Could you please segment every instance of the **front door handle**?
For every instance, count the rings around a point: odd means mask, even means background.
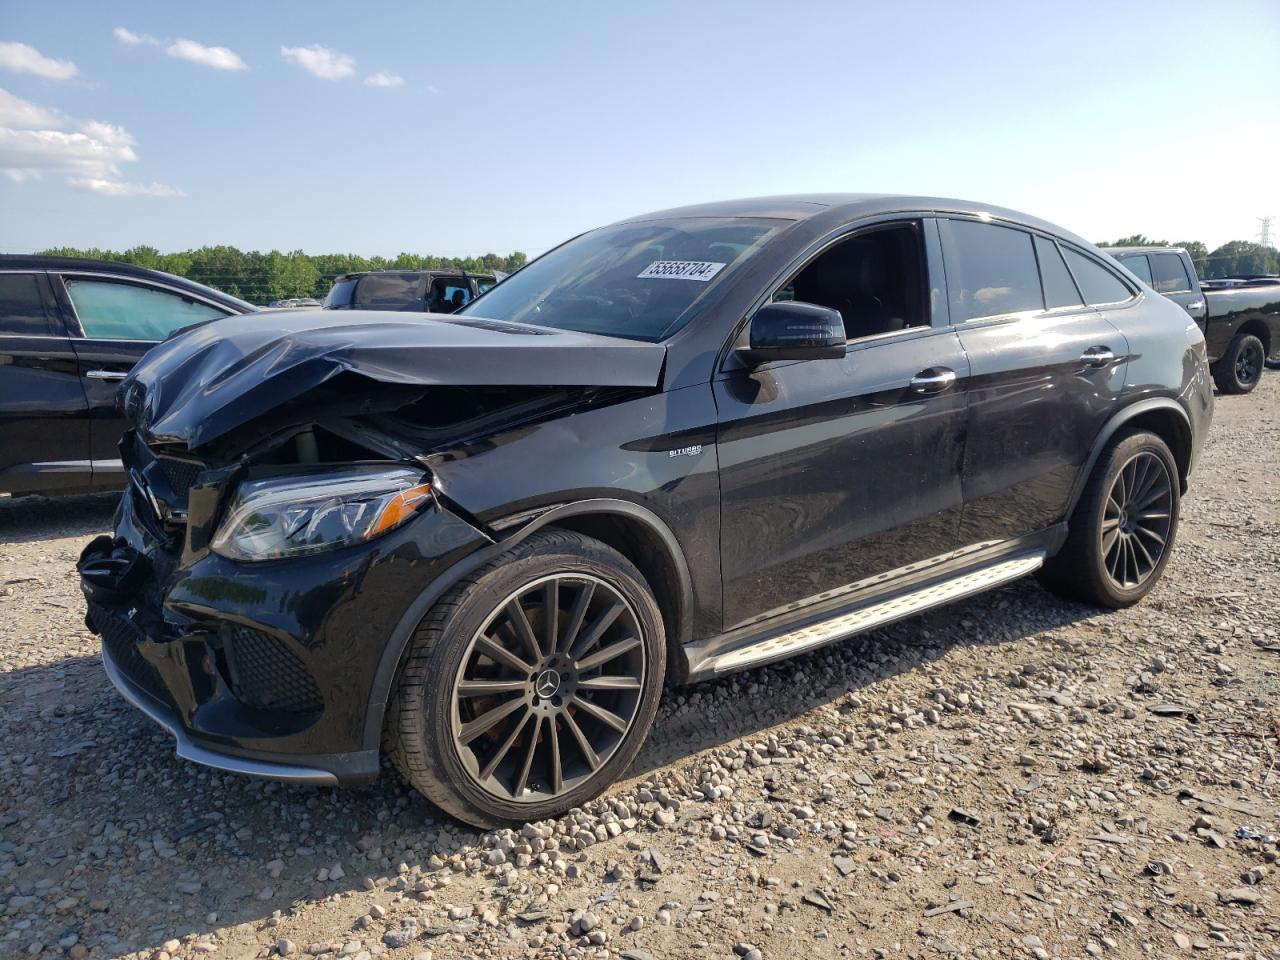
[[[1087,366],[1095,368],[1104,368],[1115,362],[1115,354],[1109,347],[1097,346],[1086,349],[1079,359]]]
[[[103,370],[97,369],[87,371],[85,375],[87,378],[104,381],[122,381],[127,376],[127,372]]]
[[[933,367],[922,371],[910,380],[910,389],[917,394],[927,395],[940,393],[950,388],[957,381],[957,375],[953,369],[942,367]]]

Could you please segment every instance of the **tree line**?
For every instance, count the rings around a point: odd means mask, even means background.
[[[393,258],[338,254],[309,255],[301,251],[242,251],[232,246],[210,246],[174,253],[162,253],[152,246],[138,246],[122,251],[61,247],[38,252],[43,255],[81,257],[120,261],[185,277],[261,305],[289,297],[324,297],[336,277],[346,273],[380,269],[463,269],[474,273],[513,272],[528,262],[525,253],[516,251],[504,256],[493,253],[464,258],[402,253]],[[1280,274],[1280,250],[1254,242],[1235,240],[1211,251],[1200,241],[1183,241],[1172,244],[1136,233],[1098,246],[1179,246],[1187,249],[1201,278],[1214,278],[1239,275]]]
[[[393,258],[338,254],[308,255],[300,250],[284,253],[277,251],[242,251],[232,246],[210,246],[174,253],[163,253],[151,246],[137,246],[123,251],[63,247],[39,251],[43,255],[91,258],[125,262],[187,278],[260,305],[281,299],[300,297],[323,298],[337,276],[347,273],[380,269],[462,269],[475,273],[512,272],[525,264],[528,259],[523,252],[516,251],[504,256],[493,253],[464,258],[402,253]]]
[[[1249,241],[1237,240],[1226,243],[1211,251],[1200,241],[1183,241],[1172,243],[1162,240],[1152,240],[1140,233],[1114,241],[1098,243],[1102,247],[1158,246],[1173,246],[1185,248],[1193,261],[1199,276],[1206,279],[1245,275],[1268,275],[1280,274],[1280,252],[1276,248]]]

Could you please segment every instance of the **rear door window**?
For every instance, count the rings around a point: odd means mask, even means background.
[[[1155,290],[1162,294],[1185,292],[1190,292],[1192,288],[1182,258],[1176,254],[1153,254],[1155,283],[1153,285]]]
[[[64,283],[86,338],[155,341],[162,340],[172,332],[200,322],[227,316],[229,312],[173,291],[125,282],[67,277]]]
[[[454,312],[471,301],[472,295],[468,281],[462,278],[446,278],[434,280],[431,301],[431,310],[438,312]]]
[[[1143,253],[1118,257],[1121,263],[1141,280],[1149,285],[1154,286],[1152,274],[1147,256]]]
[[[967,220],[943,221],[947,227],[945,253],[952,319],[962,321],[1026,311],[1045,309],[1040,276],[1030,234],[1014,228]]]
[[[38,275],[31,273],[25,274],[15,273],[11,274],[0,274],[0,334],[14,334],[32,336],[46,336],[54,333],[41,294]]]
[[[1068,264],[1089,305],[1111,304],[1130,299],[1134,292],[1115,274],[1098,262],[1067,246],[1063,251]]]
[[[1044,237],[1036,236],[1034,242],[1043,282],[1045,305],[1049,309],[1083,305],[1083,300],[1064,262],[1056,243]]]

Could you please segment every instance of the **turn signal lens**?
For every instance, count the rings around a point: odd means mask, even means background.
[[[385,501],[380,513],[365,533],[365,539],[371,539],[398,526],[407,520],[420,509],[427,505],[431,498],[431,487],[429,483],[424,483],[400,492]]]

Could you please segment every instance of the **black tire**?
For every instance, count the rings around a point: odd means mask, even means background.
[[[1234,338],[1223,356],[1213,365],[1212,372],[1215,383],[1221,392],[1236,395],[1249,393],[1258,385],[1266,362],[1266,352],[1261,340],[1253,334],[1241,333]]]
[[[478,827],[511,825],[555,817],[599,795],[629,767],[653,723],[664,682],[667,650],[662,618],[648,583],[630,561],[603,543],[575,532],[549,528],[534,534],[458,583],[431,609],[415,631],[388,709],[384,743],[394,763],[412,786],[447,813]],[[583,640],[584,654],[555,677],[554,699],[538,684],[555,671],[537,667],[524,690],[476,693],[480,683],[511,688],[521,674],[497,653],[494,642],[532,664],[531,650],[513,644],[525,638],[508,612],[515,604],[536,648],[554,658],[563,638],[566,658]],[[612,659],[641,667],[594,667],[578,672],[577,663],[599,658],[585,655],[605,643],[612,650],[627,645],[616,637],[638,630],[641,643]],[[511,715],[479,734],[466,730],[520,700]],[[590,645],[596,628],[617,605],[623,607],[599,640]],[[603,705],[612,719],[630,720],[621,732],[595,718]],[[486,777],[481,765],[502,751],[501,765]],[[540,606],[524,606],[550,586],[554,600],[545,598]],[[549,643],[543,610],[556,610]],[[608,753],[596,753],[596,737],[607,741]],[[602,675],[605,670],[626,669],[626,676]],[[614,690],[624,679],[630,685],[624,694]]]
[[[1160,437],[1147,431],[1133,431],[1116,438],[1100,456],[1069,522],[1069,534],[1061,551],[1046,562],[1037,575],[1042,584],[1059,595],[1106,608],[1124,608],[1139,602],[1158,581],[1171,556],[1177,533],[1180,493],[1178,468],[1168,447]],[[1124,485],[1134,487],[1134,511],[1117,510],[1118,479],[1128,467]],[[1142,503],[1159,489],[1158,482],[1167,483],[1167,497],[1154,507],[1142,508]],[[1159,538],[1164,540],[1158,556],[1149,556]],[[1168,513],[1163,525],[1154,514]],[[1153,561],[1149,570],[1143,570],[1147,560]],[[1152,484],[1143,490],[1143,482]]]
[[[1265,364],[1268,369],[1280,370],[1280,351],[1276,351],[1266,359]]]

